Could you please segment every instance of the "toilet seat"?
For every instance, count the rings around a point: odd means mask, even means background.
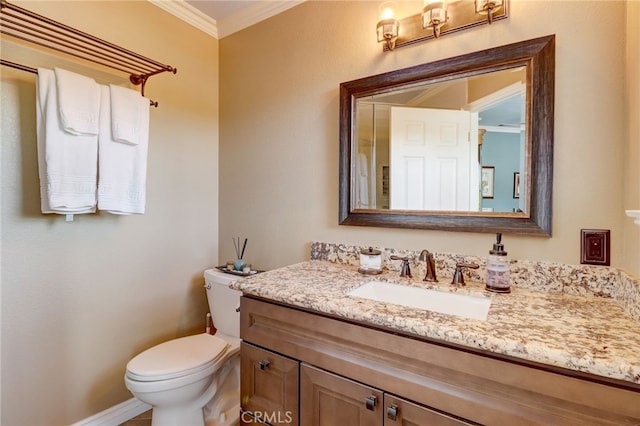
[[[175,379],[200,373],[210,369],[220,360],[225,357],[229,347],[226,341],[217,337],[205,333],[176,339],[160,344],[144,351],[129,361],[126,368],[126,376],[131,380],[142,382],[151,382]]]

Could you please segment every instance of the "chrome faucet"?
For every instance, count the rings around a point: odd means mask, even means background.
[[[432,254],[427,250],[422,250],[419,256],[419,260],[426,262],[425,270],[426,270],[425,274],[424,281],[434,282],[438,282],[436,274],[436,268],[434,259]]]

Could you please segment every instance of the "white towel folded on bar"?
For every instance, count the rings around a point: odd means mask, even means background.
[[[137,144],[122,143],[115,140],[112,134],[112,120],[111,95],[114,91],[106,86],[101,86],[100,130],[99,137],[99,157],[98,209],[114,214],[141,214],[145,213],[147,159],[149,124],[149,101],[136,92],[137,98],[134,102],[139,103],[141,98],[145,106],[145,112],[139,112]]]
[[[98,135],[75,135],[64,131],[58,113],[58,94],[55,71],[39,67],[37,80],[36,101],[37,143],[41,192],[41,209],[43,213],[72,214],[93,213],[96,209]]]
[[[131,89],[114,85],[110,85],[111,105],[111,116],[112,136],[113,140],[124,143],[133,144],[138,144],[148,136],[149,101],[136,91]]]
[[[100,91],[99,86],[93,79],[59,68],[54,68],[56,83],[58,94],[58,105],[61,125],[64,130],[70,133],[80,135],[85,134],[94,135],[98,134],[99,123]]]

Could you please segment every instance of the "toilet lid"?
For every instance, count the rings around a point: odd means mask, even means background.
[[[228,344],[223,339],[204,333],[196,335],[171,340],[150,348],[131,359],[127,365],[127,374],[130,378],[141,381],[165,380],[192,374],[209,367],[225,355]]]

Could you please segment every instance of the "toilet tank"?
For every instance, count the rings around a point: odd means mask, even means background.
[[[240,331],[240,315],[238,310],[240,303],[241,292],[229,288],[229,284],[239,279],[244,278],[224,273],[215,269],[209,269],[204,272],[205,285],[209,307],[215,327],[217,331],[233,337],[239,337]]]

